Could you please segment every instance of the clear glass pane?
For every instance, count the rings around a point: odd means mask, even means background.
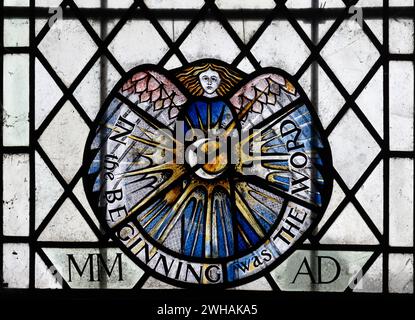
[[[30,182],[29,173],[29,155],[25,154],[17,154],[13,155],[9,154],[3,156],[3,223],[3,234],[9,236],[29,236],[29,186]]]
[[[413,160],[405,159],[390,159],[390,183],[389,190],[390,194],[389,217],[390,234],[389,239],[390,246],[413,246],[414,241],[413,234],[414,216],[413,218],[414,208],[413,203],[414,185],[413,183],[414,179]]]
[[[407,61],[391,61],[389,65],[389,103],[390,131],[390,146],[391,150],[399,150],[412,151],[414,146],[413,125],[414,127],[414,71],[413,62]]]
[[[29,19],[4,19],[4,47],[25,46],[29,46]]]
[[[3,144],[6,146],[25,146],[29,144],[29,55],[25,54],[7,54],[3,56],[3,132]]]

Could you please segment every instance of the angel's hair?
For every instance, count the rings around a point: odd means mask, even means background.
[[[184,69],[177,74],[177,78],[184,86],[192,94],[196,96],[202,96],[204,91],[200,83],[199,79],[199,75],[204,72],[210,69],[214,71],[218,72],[221,80],[220,84],[217,90],[218,96],[223,96],[227,94],[232,88],[235,84],[239,82],[242,78],[240,74],[223,66],[218,65],[213,63],[203,63],[205,64],[190,66]]]

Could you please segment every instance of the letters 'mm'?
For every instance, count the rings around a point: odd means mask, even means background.
[[[73,271],[76,271],[79,277],[82,277],[87,270],[87,266],[89,266],[88,271],[89,274],[88,281],[101,281],[104,274],[109,278],[111,277],[114,271],[116,266],[118,271],[118,281],[123,281],[122,264],[122,253],[117,253],[111,268],[107,264],[108,259],[104,259],[101,253],[94,253],[92,254],[88,254],[87,258],[84,263],[83,267],[81,268],[78,263],[75,259],[73,254],[67,254],[68,260],[68,282],[72,282],[73,275]]]

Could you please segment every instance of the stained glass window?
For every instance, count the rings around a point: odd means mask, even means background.
[[[2,291],[17,289],[161,289],[205,287],[261,291],[354,292],[413,294],[414,226],[414,2],[391,0],[217,1],[8,0],[2,2],[1,155],[0,274]],[[200,156],[215,155],[207,163],[199,164]],[[213,138],[206,136],[209,131],[221,132]],[[191,137],[178,142],[178,134]]]

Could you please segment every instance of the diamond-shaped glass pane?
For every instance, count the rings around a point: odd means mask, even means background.
[[[303,41],[288,21],[284,20],[277,20],[272,22],[255,44],[252,49],[252,52],[263,67],[271,66],[280,68],[292,74],[294,74],[301,66],[309,55],[310,51]],[[270,43],[279,43],[275,46],[270,46]]]
[[[380,55],[376,48],[369,39],[357,22],[353,20],[345,20],[340,26],[329,41],[321,51],[322,56],[340,81],[345,87],[349,93],[353,92]]]
[[[333,165],[350,189],[356,183],[360,176],[369,165],[380,150],[379,146],[351,109],[345,115],[329,137],[333,155]]]
[[[39,45],[39,49],[51,65],[54,70],[64,83],[69,87],[93,55],[97,48],[95,43],[81,24],[79,20],[75,19],[59,20],[50,30],[42,40]]]
[[[66,102],[58,114],[54,118],[42,135],[38,141],[56,167],[67,182],[70,182],[76,173],[82,165],[84,145],[79,143],[79,141],[85,141],[89,132],[89,128],[76,110],[71,103]]]

